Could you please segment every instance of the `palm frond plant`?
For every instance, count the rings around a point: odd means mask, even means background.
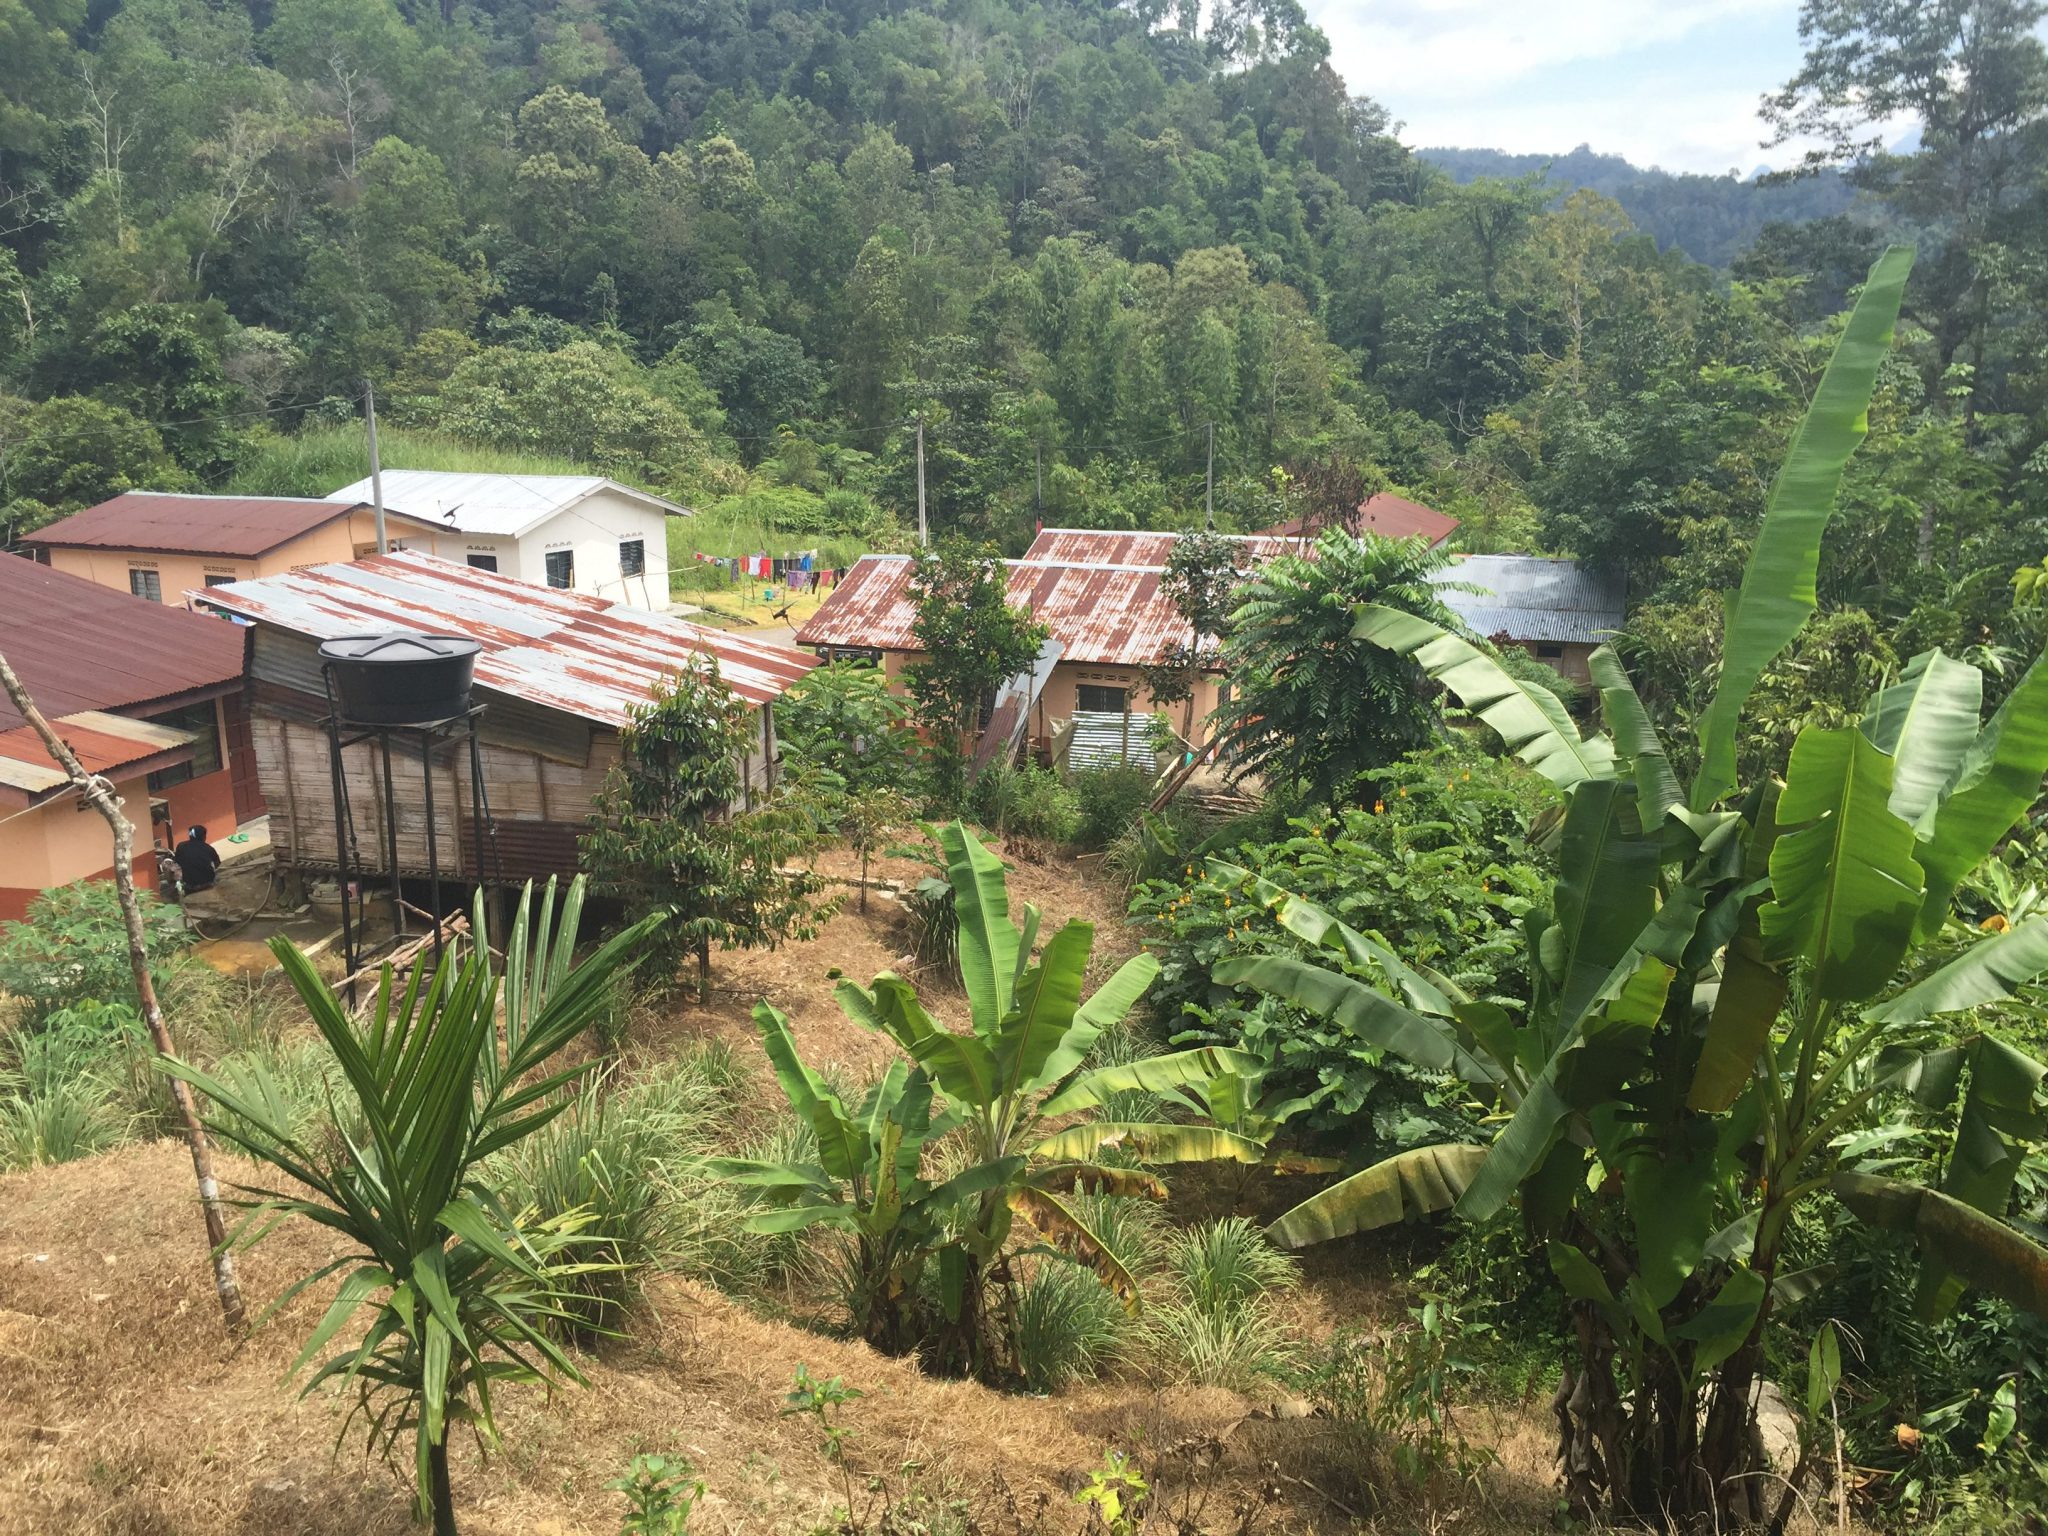
[[[2035,661],[1991,720],[1980,723],[1982,674],[1933,650],[1916,658],[1855,723],[1800,730],[1784,777],[1737,788],[1737,751],[1748,693],[1813,612],[1817,551],[1896,316],[1911,254],[1896,247],[1877,262],[1775,483],[1763,528],[1728,619],[1720,687],[1701,727],[1701,768],[1688,792],[1613,652],[1593,657],[1607,733],[1583,738],[1548,693],[1516,681],[1463,639],[1402,611],[1363,609],[1358,634],[1415,660],[1534,769],[1569,792],[1553,891],[1522,919],[1536,986],[1525,1018],[1514,1019],[1279,890],[1245,881],[1285,925],[1351,963],[1274,956],[1228,962],[1216,979],[1259,988],[1312,1011],[1347,1010],[1360,1035],[1411,1061],[1462,1077],[1505,1118],[1489,1145],[1421,1147],[1363,1170],[1284,1214],[1268,1230],[1291,1247],[1447,1208],[1483,1221],[1515,1199],[1571,1304],[1575,1335],[1560,1396],[1561,1460],[1571,1504],[1585,1516],[1720,1527],[1765,1515],[1782,1527],[1792,1491],[1772,1516],[1761,1505],[1753,1400],[1772,1319],[1825,1277],[1797,1270],[1794,1216],[1825,1194],[1865,1221],[1916,1235],[1925,1249],[1920,1314],[1941,1316],[1969,1283],[2048,1313],[2048,1252],[2004,1220],[2027,1145],[2048,1131],[2039,1101],[2045,1068],[2001,1040],[1953,1024],[2048,969],[2048,916],[1978,938],[1943,965],[1934,949],[1958,885],[2028,809],[2048,768],[2048,658]],[[1938,1187],[1856,1166],[1849,1134],[1888,1105],[1961,1106]],[[1375,968],[1394,998],[1360,979]]]
[[[291,1367],[296,1375],[348,1330],[352,1335],[315,1367],[302,1392],[335,1382],[354,1399],[342,1433],[361,1414],[373,1449],[391,1458],[410,1435],[419,1510],[439,1536],[456,1531],[447,1457],[448,1431],[466,1423],[486,1448],[497,1442],[493,1395],[503,1385],[582,1380],[554,1333],[571,1322],[577,1281],[592,1270],[587,1214],[572,1211],[544,1219],[510,1207],[486,1177],[489,1160],[545,1126],[571,1104],[569,1089],[589,1068],[554,1063],[603,1005],[611,979],[634,963],[665,914],[654,914],[613,937],[580,965],[572,960],[585,889],[579,878],[558,905],[552,880],[535,907],[530,885],[502,942],[504,970],[497,969],[479,895],[469,943],[452,946],[436,965],[416,968],[401,990],[386,967],[372,1008],[360,1026],[303,954],[282,938],[272,948],[335,1060],[343,1086],[325,1124],[314,1132],[269,1079],[231,1065],[213,1074],[176,1059],[164,1064],[216,1104],[215,1133],[304,1187],[303,1192],[244,1187],[239,1241],[251,1246],[296,1216],[336,1233],[346,1251],[289,1286],[265,1317],[333,1274],[344,1278]]]

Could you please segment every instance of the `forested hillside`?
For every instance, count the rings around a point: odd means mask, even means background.
[[[1543,177],[1560,199],[1581,188],[1616,200],[1636,227],[1653,236],[1662,250],[1676,247],[1699,262],[1723,268],[1749,248],[1764,228],[1773,223],[1797,224],[1841,215],[1855,202],[1855,192],[1840,172],[1830,169],[1794,183],[1639,168],[1620,156],[1598,153],[1583,144],[1566,154],[1519,154],[1490,149],[1423,148],[1421,159],[1448,172],[1461,184],[1483,178]]]
[[[28,526],[129,485],[315,489],[352,478],[330,452],[370,380],[392,426],[490,452],[572,460],[789,530],[888,539],[913,505],[912,421],[925,421],[933,524],[1020,545],[1033,523],[1174,526],[1198,519],[1212,427],[1218,521],[1246,528],[1391,483],[1464,518],[1467,546],[1567,551],[1628,571],[1636,599],[1713,597],[1736,570],[1836,312],[1876,248],[1866,221],[1768,226],[1724,276],[1640,232],[1611,197],[1485,177],[1463,185],[1395,140],[1366,80],[1342,80],[1294,0],[1193,7],[973,0],[922,9],[872,3],[448,4],[405,12],[386,1],[0,0],[0,465],[7,518]],[[2001,642],[2015,566],[2040,558],[2048,499],[2041,48],[2018,11],[1991,40],[1933,39],[1954,66],[1927,78],[1894,69],[1883,9],[1813,1],[1833,35],[1777,111],[1831,131],[1884,228],[1922,244],[1902,335],[1821,576],[1825,598],[1913,626],[1912,644]],[[1930,124],[1911,158],[1858,158],[1859,116],[1872,101]]]

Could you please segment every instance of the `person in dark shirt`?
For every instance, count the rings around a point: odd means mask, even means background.
[[[180,869],[183,886],[188,893],[206,890],[215,884],[216,874],[221,862],[219,855],[206,840],[206,829],[202,824],[189,827],[189,837],[175,848],[174,857]]]

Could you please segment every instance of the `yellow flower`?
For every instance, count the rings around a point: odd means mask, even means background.
[[[1225,895],[1223,901],[1223,905],[1227,910],[1232,904],[1232,899],[1229,895]]]
[[[2011,927],[2009,921],[2003,914],[1993,913],[1980,923],[1980,930],[1993,933],[2004,933]]]
[[[1376,799],[1374,806],[1374,814],[1383,814],[1385,809],[1384,799]]]
[[[1408,792],[1406,786],[1402,786],[1397,793],[1400,798],[1407,798]]]

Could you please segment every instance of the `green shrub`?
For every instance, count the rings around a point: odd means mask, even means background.
[[[38,1028],[51,1014],[84,1001],[121,1001],[139,1007],[132,976],[126,931],[112,881],[86,880],[40,892],[31,902],[23,919],[0,928],[0,990],[20,1001],[19,1024]],[[154,971],[191,940],[179,911],[140,891],[146,953]]]
[[[1375,805],[1290,820],[1272,840],[1206,844],[1219,858],[1272,880],[1358,929],[1395,938],[1405,957],[1440,970],[1469,992],[1517,1012],[1529,997],[1528,954],[1515,923],[1546,888],[1546,875],[1529,850],[1528,827],[1554,794],[1520,767],[1448,747],[1417,755],[1380,772],[1383,796]],[[1460,1093],[1436,1077],[1384,1056],[1336,1018],[1310,1016],[1260,994],[1236,991],[1212,980],[1216,965],[1239,956],[1303,953],[1303,947],[1240,882],[1216,877],[1192,848],[1169,877],[1143,883],[1131,905],[1162,968],[1152,999],[1177,1042],[1246,1048],[1281,1073],[1279,1084],[1294,1093],[1331,1090],[1304,1122],[1311,1129],[1343,1128],[1359,1156],[1396,1151],[1425,1139],[1462,1139],[1466,1125]]]
[[[805,1233],[796,1232],[760,1233],[745,1231],[743,1223],[755,1207],[744,1188],[726,1180],[683,1168],[670,1175],[663,1192],[669,1211],[670,1264],[676,1271],[735,1296],[760,1297],[788,1285],[810,1265],[812,1249]],[[816,1139],[809,1126],[791,1114],[777,1121],[765,1135],[743,1146],[739,1155],[763,1161],[804,1162],[816,1160]]]
[[[1299,1277],[1294,1260],[1271,1245],[1253,1224],[1240,1216],[1202,1223],[1174,1234],[1165,1244],[1163,1273],[1152,1289],[1157,1299],[1147,1309],[1144,1325],[1148,1353],[1158,1365],[1198,1384],[1246,1390],[1289,1366],[1293,1352],[1290,1341],[1273,1313],[1268,1293],[1293,1286]]]
[[[0,1169],[11,1170],[70,1161],[109,1149],[127,1139],[132,1128],[111,1087],[99,1077],[88,1075],[34,1089],[18,1084],[12,1088],[0,1081]]]
[[[1050,1392],[1076,1380],[1096,1374],[1124,1356],[1130,1333],[1129,1317],[1118,1300],[1092,1273],[1064,1259],[1046,1256],[1032,1266],[1015,1290],[1017,1364],[1027,1387],[1033,1392]]]
[[[997,764],[978,776],[969,792],[973,817],[1005,837],[1048,846],[1071,845],[1082,824],[1080,796],[1051,769],[1029,763],[1019,766]]]
[[[616,1330],[639,1294],[647,1270],[674,1258],[682,1248],[663,1165],[709,1147],[729,1121],[731,1100],[715,1073],[702,1070],[703,1057],[685,1056],[657,1073],[611,1091],[605,1081],[587,1083],[568,1110],[520,1143],[504,1164],[505,1193],[512,1205],[533,1207],[544,1221],[581,1210],[593,1217],[588,1231],[596,1240],[584,1246],[580,1259],[603,1268],[573,1276],[568,1283],[574,1299],[564,1304],[571,1332],[584,1340]]]
[[[1138,822],[1154,793],[1155,776],[1140,768],[1121,766],[1079,771],[1070,776],[1069,785],[1076,798],[1080,813],[1075,842],[1087,849],[1106,849]]]

